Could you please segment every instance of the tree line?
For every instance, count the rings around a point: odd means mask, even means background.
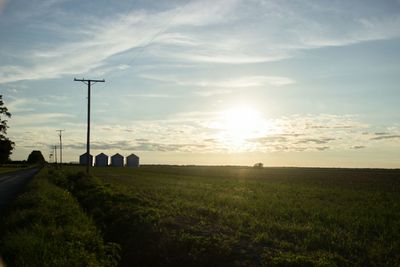
[[[10,161],[10,156],[12,153],[13,148],[14,150],[15,143],[8,138],[7,135],[7,130],[9,127],[7,124],[8,120],[6,119],[11,118],[11,114],[8,110],[8,109],[4,104],[3,97],[4,96],[0,95],[0,164]]]

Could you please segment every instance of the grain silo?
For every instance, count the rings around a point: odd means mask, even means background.
[[[127,157],[127,166],[130,167],[139,167],[139,158],[137,155],[133,154],[132,154]]]
[[[85,154],[80,155],[79,160],[79,164],[84,165],[88,164],[87,163],[87,153],[83,153]],[[90,159],[90,166],[94,165],[93,164],[93,156],[91,155],[89,155]]]
[[[108,162],[109,158],[108,155],[104,154],[105,153],[102,153],[98,154],[95,158],[95,166],[104,167],[104,166],[108,166]]]
[[[111,157],[111,166],[118,167],[123,167],[124,165],[124,157],[118,153],[112,156]]]

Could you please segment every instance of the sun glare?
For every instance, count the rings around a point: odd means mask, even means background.
[[[251,107],[245,106],[241,106],[230,109],[224,111],[220,113],[218,121],[218,128],[221,130],[219,138],[221,142],[227,145],[230,150],[239,151],[248,149],[248,140],[252,138],[258,137],[262,135],[267,133],[270,127],[269,122],[263,118],[260,112]]]

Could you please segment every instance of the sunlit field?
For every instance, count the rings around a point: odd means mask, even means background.
[[[10,212],[1,222],[0,251],[6,263],[12,266],[51,266],[55,261],[60,266],[71,266],[80,261],[97,266],[400,266],[400,170],[288,168],[142,166],[138,168],[92,168],[92,176],[82,173],[83,167],[45,168],[24,193],[18,198]]]
[[[137,220],[148,223],[149,236],[137,232],[127,222],[132,219],[130,214],[125,214],[127,220],[126,224],[119,217],[120,229],[111,229],[118,235],[105,237],[123,244],[123,265],[128,266],[136,262],[174,265],[255,266],[259,265],[298,266],[342,266],[346,265],[367,266],[399,266],[400,256],[400,171],[377,170],[271,168],[260,169],[237,167],[195,167],[143,166],[138,169],[94,168],[93,173],[107,189],[121,194],[125,198],[116,198],[110,209],[103,213],[118,214],[112,207],[127,213],[136,213]],[[147,251],[139,249],[140,253],[133,252],[133,248],[139,247],[135,243],[142,244]],[[108,230],[116,226],[102,218]],[[94,211],[95,219],[99,211]],[[137,238],[150,239],[145,241]]]

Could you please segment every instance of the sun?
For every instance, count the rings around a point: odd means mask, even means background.
[[[256,137],[261,136],[267,132],[270,127],[269,122],[255,109],[249,106],[239,106],[220,112],[218,120],[218,125],[220,130],[220,134],[218,139],[223,143],[227,145],[230,150],[241,151],[246,150],[249,145],[248,141],[252,138]]]

